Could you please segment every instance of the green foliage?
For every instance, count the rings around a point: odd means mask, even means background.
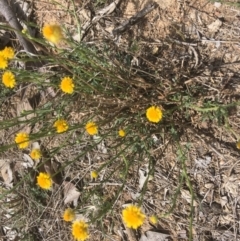
[[[238,7],[239,8],[240,7],[240,3],[236,2],[234,2],[223,0],[218,0],[217,2],[221,2],[220,3],[231,6]],[[217,1],[211,0],[208,0],[213,3],[215,2]]]

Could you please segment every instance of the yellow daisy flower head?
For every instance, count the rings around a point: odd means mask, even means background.
[[[88,122],[85,127],[86,130],[89,135],[94,135],[98,133],[98,127],[95,122]]]
[[[14,49],[10,47],[5,47],[1,52],[0,50],[0,55],[6,59],[8,59],[9,60],[14,58]]]
[[[37,160],[41,158],[42,155],[40,149],[33,149],[30,154],[30,156],[33,160]]]
[[[70,222],[74,220],[76,215],[75,214],[74,210],[70,208],[67,208],[64,212],[63,216],[63,220],[67,222]]]
[[[75,240],[76,239],[78,241],[84,241],[89,237],[88,230],[88,224],[81,220],[78,220],[74,222],[72,226],[72,234]]]
[[[63,39],[63,35],[61,27],[57,24],[46,24],[42,29],[42,31],[44,38],[50,42],[55,43],[53,44],[57,44]]]
[[[98,172],[96,171],[91,171],[91,177],[92,179],[96,179],[98,176]]]
[[[6,69],[8,66],[8,60],[4,57],[0,55],[0,69]]]
[[[22,149],[27,148],[29,144],[29,135],[27,133],[19,132],[21,133],[17,133],[15,137],[15,142],[21,150]]]
[[[126,136],[126,132],[122,129],[121,128],[118,132],[118,135],[121,137],[125,137]]]
[[[11,71],[5,71],[3,75],[2,76],[2,82],[6,87],[10,88],[14,88],[16,84],[15,76],[14,75]]]
[[[158,220],[157,216],[153,215],[149,217],[149,221],[153,224],[157,224]]]
[[[75,85],[74,84],[72,78],[68,77],[64,77],[61,81],[60,87],[63,92],[68,94],[72,94],[74,90]]]
[[[37,183],[39,186],[40,187],[43,189],[49,190],[52,186],[52,180],[49,174],[47,173],[40,172],[37,178]]]
[[[145,219],[145,215],[142,212],[140,208],[140,207],[134,205],[130,205],[123,209],[122,214],[122,218],[127,227],[130,228],[136,229],[142,225]]]
[[[146,111],[146,116],[147,118],[150,122],[159,123],[157,122],[161,121],[162,117],[163,116],[162,111],[159,107],[155,106],[153,106],[149,107]]]
[[[57,133],[61,133],[67,131],[69,127],[67,121],[62,119],[58,119],[60,120],[55,121],[53,126],[56,128]]]

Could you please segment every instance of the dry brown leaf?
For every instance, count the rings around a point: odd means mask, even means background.
[[[13,179],[13,174],[12,170],[10,166],[10,162],[11,163],[9,159],[1,159],[0,162],[1,175],[3,179],[5,184],[8,186],[12,187],[12,184],[11,183]]]
[[[127,235],[129,239],[129,241],[137,241],[137,239],[134,233],[133,229],[131,229],[125,226]]]
[[[34,166],[34,162],[30,156],[25,153],[23,153],[23,158],[24,162],[22,164],[23,167],[28,168],[32,168]]]
[[[96,143],[99,143],[97,146],[97,147],[99,151],[100,152],[104,154],[107,154],[107,150],[105,146],[104,140],[103,139],[100,143],[101,138],[100,136],[94,135],[93,138]]]
[[[219,31],[219,30],[222,25],[222,21],[218,19],[217,20],[213,22],[207,26],[210,32],[215,33],[218,31]]]
[[[226,196],[222,196],[220,199],[220,203],[222,207],[225,207],[228,203],[228,197]]]
[[[185,230],[181,230],[177,232],[178,234],[178,236],[179,238],[187,240],[187,231]]]
[[[149,170],[148,166],[146,166],[141,169],[139,169],[139,188],[141,191],[145,183],[148,178]]]
[[[147,231],[145,236],[145,234],[142,234],[141,239],[140,237],[140,241],[165,241],[169,240],[166,238],[170,237],[170,235],[156,232],[151,231]]]
[[[181,197],[187,201],[189,203],[191,203],[191,195],[189,191],[187,190],[182,189],[181,192]],[[197,203],[194,199],[193,202],[193,206],[197,206]]]
[[[46,91],[41,92],[41,96],[44,98],[47,98],[45,97],[49,96],[53,98],[56,97],[56,93],[53,87],[52,86],[48,86],[50,87],[47,87]],[[51,81],[48,79],[46,79],[45,82],[48,83]]]
[[[66,204],[72,202],[73,202],[74,207],[75,206],[77,206],[77,202],[80,195],[80,193],[77,189],[74,184],[70,182],[65,181],[63,182],[64,188],[63,186],[64,190],[64,204]]]
[[[109,5],[98,11],[97,14],[98,15],[102,16],[111,14],[115,9],[118,4],[119,4],[120,0],[116,0]]]
[[[24,111],[33,111],[33,109],[28,100],[29,99],[24,99],[26,100],[19,101],[17,104],[17,113],[18,119],[19,121],[23,121],[32,119],[35,115],[33,112],[29,113],[31,114],[23,115],[23,116],[21,115],[25,112]]]
[[[62,176],[60,171],[59,173],[59,165],[56,161],[52,160],[48,160],[50,161],[46,161],[44,164],[45,171],[52,177],[53,182],[59,185],[61,185],[62,181]]]
[[[223,176],[223,183],[222,187],[225,191],[227,193],[233,197],[236,198],[239,196],[239,186],[240,182],[239,181],[239,177],[237,175],[233,175],[229,177],[228,177],[224,175]]]
[[[16,106],[17,112],[17,116],[19,121],[23,121],[33,119],[31,118],[35,117],[35,114],[32,112],[28,114],[24,114],[24,111],[33,111],[33,109],[30,104],[28,100],[26,99],[24,100],[20,100],[17,104],[17,108]],[[28,125],[22,124],[20,125],[24,128],[21,131],[29,134],[31,131],[31,127]]]

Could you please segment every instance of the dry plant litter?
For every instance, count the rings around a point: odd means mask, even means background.
[[[24,1],[19,1],[22,5],[12,2],[11,8],[24,28],[15,30],[10,21],[2,20],[1,29],[10,36],[0,52],[0,66],[2,77],[0,100],[1,108],[0,120],[1,154],[0,164],[1,174],[0,198],[1,212],[0,239],[5,240],[125,240],[135,241],[166,240],[240,240],[239,213],[239,146],[240,134],[239,89],[239,9],[233,0],[230,4],[218,3],[202,0],[194,2],[157,0],[152,3],[145,1],[58,1],[33,1],[32,5]],[[31,15],[27,11],[24,21],[17,11],[17,5],[25,9],[27,3],[32,10]],[[15,41],[14,31],[20,42]]]

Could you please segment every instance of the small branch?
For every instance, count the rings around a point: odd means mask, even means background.
[[[190,43],[182,41],[177,40],[175,39],[169,38],[170,41],[181,45],[190,46],[195,46],[195,47],[199,45],[196,43]]]
[[[123,32],[127,30],[130,26],[132,26],[138,22],[138,21],[144,17],[153,10],[158,7],[158,4],[154,2],[149,4],[136,14],[132,17],[124,22],[119,26],[115,28],[112,32],[114,36],[118,35]]]
[[[25,51],[35,54],[36,52],[34,46],[21,35],[20,32],[22,31],[22,27],[17,19],[15,14],[12,9],[7,0],[0,0],[0,12],[5,18],[11,27],[15,29],[14,31],[20,43],[23,47]]]

